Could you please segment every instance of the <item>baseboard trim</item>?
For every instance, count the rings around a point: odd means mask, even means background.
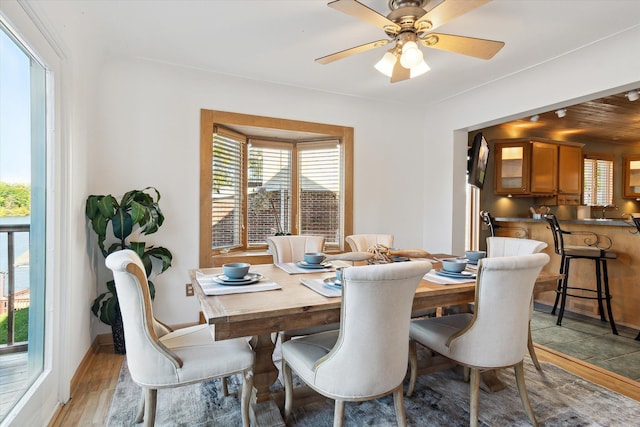
[[[70,400],[75,395],[79,387],[80,380],[87,373],[91,366],[95,357],[95,354],[99,351],[102,346],[108,346],[113,344],[112,334],[104,334],[96,336],[96,337],[87,351],[75,372],[71,380],[70,389]],[[59,404],[48,425],[51,426],[59,425],[58,420],[61,417],[64,407],[68,402],[63,402],[65,403]]]
[[[567,355],[539,344],[534,344],[536,350],[536,354],[540,360],[546,361],[551,363],[586,380],[597,384],[635,400],[640,402],[640,383],[584,361]]]

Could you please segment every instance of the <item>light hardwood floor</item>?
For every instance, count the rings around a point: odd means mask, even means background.
[[[73,381],[70,401],[61,408],[49,425],[50,427],[61,426],[102,426],[106,425],[108,413],[122,363],[124,359],[124,355],[115,354],[112,345],[102,345],[93,353],[87,362],[82,364],[80,370]]]
[[[49,426],[53,427],[62,426],[105,426],[111,401],[113,395],[124,356],[115,354],[112,346],[104,345],[97,348],[74,380],[71,400],[59,410]],[[550,362],[568,371],[639,401],[640,401],[640,383],[628,379],[542,346],[536,345],[538,359]]]

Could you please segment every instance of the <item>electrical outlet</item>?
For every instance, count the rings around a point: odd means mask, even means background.
[[[192,283],[187,283],[186,285],[185,283],[186,291],[186,296],[189,297],[194,296],[194,291]]]

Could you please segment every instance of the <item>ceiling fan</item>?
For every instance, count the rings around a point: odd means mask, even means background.
[[[395,44],[374,67],[390,78],[392,83],[409,79],[422,74],[430,69],[424,60],[418,45],[457,53],[483,59],[490,59],[504,46],[504,42],[432,32],[438,27],[457,17],[489,2],[491,0],[388,0],[388,6],[391,11],[386,17],[355,0],[336,0],[327,4],[330,7],[381,28],[390,39],[382,39],[341,51],[316,59],[317,63],[326,64],[359,53],[390,44]]]

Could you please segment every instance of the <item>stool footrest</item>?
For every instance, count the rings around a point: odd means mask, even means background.
[[[604,293],[600,293],[596,290],[586,288],[574,287],[567,287],[567,291],[572,290],[579,290],[581,291],[595,293],[595,296],[590,296],[574,294],[567,292],[566,295],[571,297],[584,299],[601,300],[609,300],[613,297],[610,294],[608,295]],[[562,294],[562,290],[556,290],[556,293]]]

